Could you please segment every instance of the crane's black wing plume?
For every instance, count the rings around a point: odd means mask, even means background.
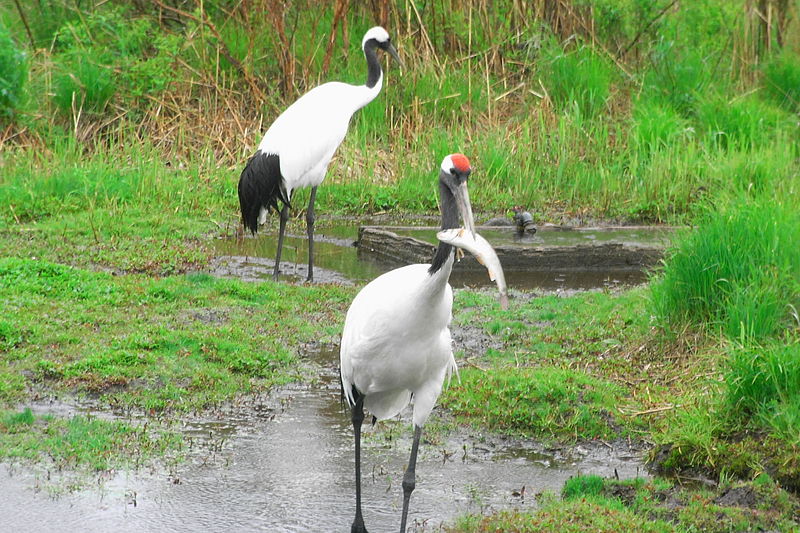
[[[238,187],[238,192],[242,216],[242,221],[245,227],[255,234],[257,232],[259,215],[262,208],[271,209],[280,212],[279,200],[286,205],[290,205],[283,187],[280,169],[280,160],[278,154],[264,154],[259,149],[254,156],[250,158],[241,174]]]

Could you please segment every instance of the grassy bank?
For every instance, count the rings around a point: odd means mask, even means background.
[[[236,210],[230,195],[241,167],[278,111],[309,87],[332,78],[360,84],[365,74],[359,44],[363,32],[377,19],[389,28],[408,66],[402,73],[384,57],[388,77],[382,95],[358,114],[318,197],[321,212],[432,211],[437,204],[429,176],[444,155],[457,150],[468,154],[482,173],[473,197],[478,209],[502,214],[515,204],[527,205],[544,221],[567,215],[669,223],[692,221],[701,207],[723,195],[756,188],[790,196],[797,173],[798,135],[796,80],[800,77],[793,7],[786,8],[782,45],[767,46],[754,34],[755,14],[728,2],[710,1],[663,10],[629,0],[548,10],[534,3],[503,2],[473,6],[434,2],[420,9],[401,2],[375,13],[368,5],[352,6],[337,20],[332,6],[317,11],[303,2],[266,9],[211,2],[195,13],[180,2],[136,9],[115,1],[81,11],[65,1],[21,9],[33,33],[27,36],[17,8],[0,8],[3,60],[15,73],[0,105],[8,129],[2,139],[6,159],[15,159],[3,185],[18,185],[17,164],[44,173],[76,164],[94,166],[138,158],[143,143],[164,164],[193,173],[191,183],[210,187],[230,215]]]
[[[504,512],[487,517],[469,517],[447,530],[452,533],[469,532],[512,531],[516,533],[535,532],[589,532],[639,531],[646,532],[739,531],[765,530],[792,531],[798,526],[790,517],[797,510],[795,505],[766,474],[751,483],[725,483],[717,490],[694,490],[681,488],[663,480],[646,481],[641,479],[622,481],[607,480],[592,475],[572,477],[565,485],[560,500],[550,494],[540,499],[541,510],[535,514]]]

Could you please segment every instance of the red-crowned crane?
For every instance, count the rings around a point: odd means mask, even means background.
[[[377,48],[386,51],[402,64],[386,30],[381,27],[372,27],[363,37],[362,46],[366,59],[368,72],[366,84],[358,86],[340,82],[329,82],[316,87],[303,95],[285,110],[272,124],[262,139],[254,156],[250,158],[240,176],[238,191],[243,225],[255,235],[270,208],[280,213],[280,224],[273,279],[278,280],[281,253],[292,193],[298,187],[312,187],[306,216],[309,252],[308,281],[313,281],[313,234],[315,217],[314,206],[317,188],[324,179],[331,159],[347,132],[352,115],[373,100],[380,92],[383,81],[383,73],[377,57]]]
[[[360,459],[360,437],[365,408],[377,419],[385,419],[397,415],[413,398],[413,416],[414,434],[410,458],[402,483],[404,495],[400,531],[405,532],[410,497],[415,485],[415,467],[422,427],[429,416],[441,392],[444,380],[456,369],[449,328],[453,298],[449,280],[456,248],[444,242],[440,242],[431,264],[413,264],[390,271],[373,280],[358,293],[347,312],[340,349],[340,368],[343,393],[351,408],[355,443],[356,512],[350,533],[366,533],[361,508]],[[468,159],[463,154],[451,154],[444,158],[439,175],[439,191],[443,230],[460,227],[460,218],[466,229],[474,234],[474,223],[467,187],[467,180],[471,170]]]

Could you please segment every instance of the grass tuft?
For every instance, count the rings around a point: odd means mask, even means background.
[[[761,67],[763,75],[763,84],[769,94],[782,106],[788,110],[796,112],[800,111],[800,63],[795,55],[788,50],[784,49],[765,62]]]
[[[604,480],[601,476],[595,475],[578,475],[567,480],[564,485],[561,492],[563,499],[591,497],[598,496],[602,494],[604,487]]]
[[[666,260],[663,275],[652,283],[652,302],[656,315],[666,322],[673,323],[688,321],[704,323],[720,328],[731,338],[762,339],[777,335],[787,325],[791,325],[791,311],[800,305],[800,254],[796,245],[800,240],[800,216],[793,208],[764,199],[746,200],[738,200],[718,211],[709,212],[699,226],[677,242]]]
[[[548,82],[548,91],[556,107],[563,112],[575,112],[581,116],[590,118],[602,113],[605,108],[614,76],[614,71],[607,61],[592,48],[587,46],[579,46],[574,50],[566,51],[556,44],[551,44],[545,51],[545,78]]]
[[[733,349],[730,359],[730,366],[725,377],[727,388],[727,401],[736,415],[745,421],[755,416],[760,425],[770,428],[777,436],[796,446],[800,446],[800,341],[796,340],[787,344],[772,342],[762,345],[740,346]]]

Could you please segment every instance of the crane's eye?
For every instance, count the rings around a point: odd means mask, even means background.
[[[456,175],[456,171],[455,167],[454,167],[450,169],[450,173],[454,175]]]

